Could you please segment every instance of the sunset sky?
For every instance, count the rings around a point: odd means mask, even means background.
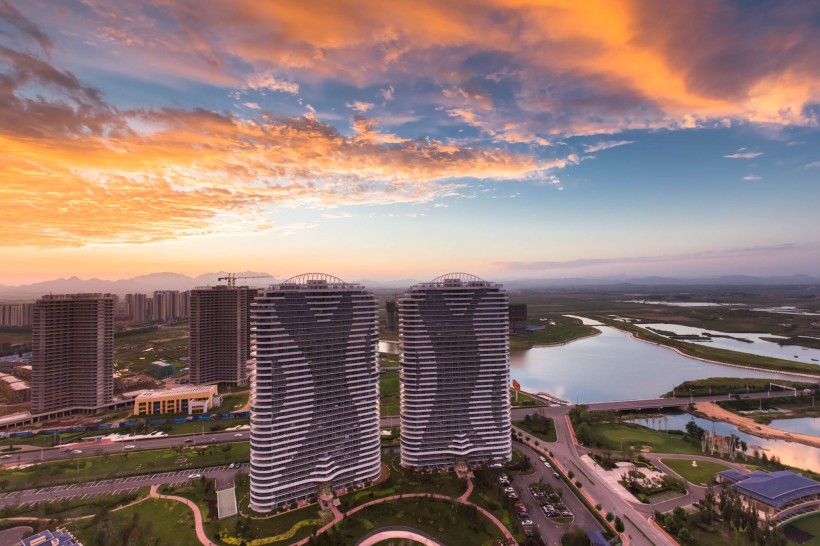
[[[71,275],[115,279],[153,272],[265,271],[281,277],[321,270],[346,279],[428,279],[448,271],[466,271],[492,279],[627,275],[820,275],[820,3],[800,1],[485,1],[210,1],[0,1],[0,284],[21,284]]]

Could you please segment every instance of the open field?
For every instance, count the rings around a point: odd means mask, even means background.
[[[394,416],[399,416],[400,400],[400,383],[398,371],[386,371],[380,374],[380,411],[381,417]]]
[[[680,434],[676,434],[652,430],[635,424],[606,422],[594,424],[590,428],[590,438],[594,444],[605,449],[616,451],[633,451],[637,452],[646,451],[662,453],[701,454],[700,447],[684,441]]]
[[[773,380],[766,378],[735,378],[713,377],[705,379],[686,381],[676,386],[673,390],[661,395],[661,397],[682,396],[701,396],[723,394],[743,394],[757,392],[766,392]],[[799,390],[807,388],[813,389],[817,387],[817,383],[802,381],[776,380],[777,384],[789,386]],[[779,388],[775,388],[772,392],[776,396],[791,395],[791,391],[785,391]],[[755,405],[759,402],[755,400]]]
[[[193,514],[188,507],[179,502],[160,499],[148,499],[134,505],[116,512],[103,512],[94,518],[71,523],[68,527],[85,546],[119,546],[126,543],[135,545],[172,544],[176,546],[200,546],[193,528]]]
[[[662,462],[686,480],[691,483],[699,485],[706,485],[713,482],[716,473],[730,468],[725,465],[709,461],[696,461],[697,467],[692,466],[692,460],[674,459],[661,459]]]
[[[544,329],[524,334],[510,336],[510,349],[528,349],[533,347],[566,343],[573,340],[593,335],[599,331],[591,327],[583,325],[579,320],[556,314],[534,314],[528,310],[528,323],[532,325],[544,326]]]

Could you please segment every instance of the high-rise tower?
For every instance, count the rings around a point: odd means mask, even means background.
[[[250,357],[250,306],[258,290],[252,288],[242,287],[214,286],[216,287],[198,288],[190,292],[190,337],[189,341],[190,377],[192,383],[198,384],[243,385],[247,383],[247,363]]]
[[[362,287],[325,274],[304,274],[261,290],[252,307],[251,430],[251,507],[256,511],[267,512],[300,500],[312,499],[321,489],[338,489],[375,480],[380,474],[378,343],[378,304],[373,294]]]
[[[408,467],[452,467],[458,463],[481,464],[508,461],[511,456],[511,423],[510,418],[508,316],[507,297],[501,286],[464,273],[452,273],[410,288],[399,302],[399,323],[401,359],[401,463]]]
[[[113,364],[114,296],[110,294],[43,295],[34,305],[32,320],[32,414],[65,410],[94,411],[113,401]]]

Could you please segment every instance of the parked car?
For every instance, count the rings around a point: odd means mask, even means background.
[[[199,473],[193,473],[188,476],[189,479],[199,479],[203,477],[203,475]]]

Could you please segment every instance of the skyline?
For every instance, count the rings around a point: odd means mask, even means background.
[[[393,4],[328,2],[323,6],[284,2],[273,7],[253,2],[210,3],[207,8],[177,0],[113,7],[93,2],[0,2],[0,156],[0,259],[4,264],[0,284],[23,284],[71,276],[117,279],[164,270],[196,275],[210,271],[267,271],[281,279],[306,271],[327,271],[346,279],[431,279],[445,271],[468,271],[488,279],[620,276],[815,275],[820,269],[820,240],[814,219],[820,196],[820,65],[820,7],[805,3],[695,2],[672,6],[636,1],[571,3]]]

